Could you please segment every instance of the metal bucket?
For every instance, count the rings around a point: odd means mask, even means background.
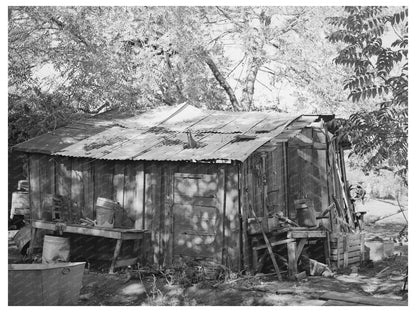
[[[97,198],[96,207],[96,216],[97,226],[112,228],[114,227],[114,215],[115,209],[118,205],[118,203],[108,199],[99,197]]]
[[[69,238],[54,236],[45,235],[44,238],[42,256],[42,263],[46,263],[65,262],[69,261],[70,249],[70,242]]]
[[[306,203],[307,202],[297,202],[296,204],[295,202],[296,215],[297,223],[302,227],[315,227],[317,224],[315,212],[313,208],[309,207]]]
[[[29,193],[27,192],[13,192],[12,194],[11,211],[10,218],[12,219],[14,215],[25,215],[29,216],[30,214]]]
[[[74,263],[44,264],[10,264],[8,267],[8,300],[9,306],[54,306],[77,305],[83,277],[85,262],[78,262]]]

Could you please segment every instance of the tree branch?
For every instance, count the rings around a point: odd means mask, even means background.
[[[228,96],[232,106],[234,110],[239,111],[243,110],[240,104],[237,99],[233,90],[219,70],[217,66],[211,57],[205,52],[204,59],[205,62],[208,66],[212,72],[214,76],[222,88],[224,89]]]
[[[88,108],[89,109],[80,107],[78,109],[85,113],[92,114],[94,115],[99,113],[106,107],[110,105],[108,104],[110,103],[106,102],[103,104],[98,108],[92,111]]]
[[[75,37],[82,43],[87,47],[89,47],[89,45],[87,41],[78,33],[77,33],[70,29],[68,29],[69,33],[73,35]],[[63,30],[67,27],[66,26],[63,22],[60,21],[56,18],[52,16],[50,17],[50,21],[54,23],[62,30]]]

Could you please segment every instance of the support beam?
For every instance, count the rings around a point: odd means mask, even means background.
[[[120,238],[118,241],[117,239],[116,245],[114,250],[114,254],[113,257],[109,271],[109,274],[114,274],[114,270],[117,259],[119,256],[121,249],[122,244],[122,240]]]
[[[296,249],[295,260],[297,264],[300,254],[301,254],[304,247],[307,242],[307,239],[303,238],[299,240],[299,242]]]
[[[324,240],[323,245],[324,243],[324,248],[325,260],[327,265],[330,266],[330,251],[331,253],[330,244],[330,236],[329,232],[327,232],[327,236]]]
[[[297,268],[296,253],[296,242],[289,242],[291,243],[287,243],[288,261],[288,276],[290,280],[294,280],[295,278],[295,276],[298,272]]]

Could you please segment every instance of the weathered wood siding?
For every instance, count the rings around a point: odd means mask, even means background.
[[[240,214],[242,200],[238,185],[242,184],[239,165],[219,164],[203,164],[172,162],[158,162],[111,161],[57,157],[49,157],[38,154],[31,154],[29,158],[30,178],[30,199],[34,219],[42,219],[42,198],[49,194],[57,194],[71,199],[73,203],[72,209],[63,213],[62,217],[71,222],[77,222],[80,217],[96,218],[96,201],[99,196],[118,201],[123,208],[124,217],[123,226],[132,228],[149,230],[149,238],[144,241],[140,251],[144,255],[140,261],[162,266],[171,265],[177,256],[191,252],[194,246],[188,244],[202,244],[202,253],[193,255],[196,257],[207,256],[207,260],[222,263],[237,270],[240,269],[242,244]],[[185,224],[196,229],[196,234],[189,233],[182,235],[188,248],[180,248],[178,235],[181,231],[180,224]],[[204,235],[211,236],[212,244],[204,246],[201,239]],[[259,193],[257,201],[261,200],[263,193]]]
[[[282,212],[286,215],[286,203],[285,199],[286,185],[285,180],[286,182],[285,161],[283,143],[277,144],[277,148],[267,154],[266,167],[266,172],[267,198],[267,203],[266,203],[269,213],[275,213]]]
[[[313,207],[317,215],[329,206],[327,168],[326,164],[327,160],[326,143],[325,134],[318,129],[310,128],[304,128],[300,135],[289,141],[288,158],[289,184],[289,218],[296,218],[296,212],[294,202],[297,199],[302,199],[307,198],[309,206]]]

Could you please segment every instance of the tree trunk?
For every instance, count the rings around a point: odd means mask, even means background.
[[[261,61],[257,58],[255,57],[251,57],[248,68],[244,87],[242,91],[242,95],[241,104],[242,105],[244,109],[251,110],[253,107],[253,100],[255,83],[258,72],[259,69],[261,65]]]
[[[233,90],[219,70],[212,58],[207,55],[205,55],[205,61],[208,66],[212,72],[214,76],[223,89],[224,89],[228,96],[232,106],[235,111],[241,111],[242,107],[238,101]]]

